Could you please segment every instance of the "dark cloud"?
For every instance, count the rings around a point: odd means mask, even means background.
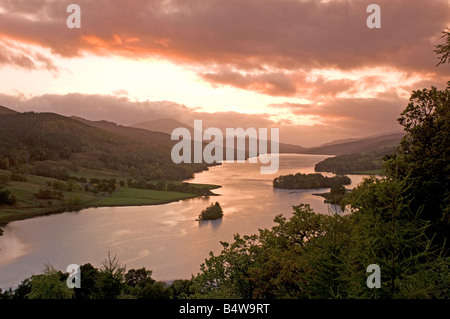
[[[379,126],[382,128],[389,126],[389,130],[393,129],[392,124],[397,122],[395,120],[406,106],[408,102],[407,99],[403,99],[392,95],[387,97],[367,98],[339,98],[318,104],[314,103],[306,106],[286,103],[280,105],[289,109],[293,114],[302,115],[316,116],[321,119],[324,123],[337,123],[336,120],[347,119],[351,121],[367,122],[370,127],[375,127]]]
[[[152,0],[117,1],[101,0],[92,1],[80,0],[76,2],[82,7],[82,28],[76,31],[65,27],[67,5],[72,2],[67,0],[15,1],[2,0],[0,5],[6,12],[0,15],[0,34],[16,39],[42,45],[63,56],[76,56],[86,51],[98,54],[119,54],[133,56],[160,56],[180,62],[198,63],[205,66],[214,65],[231,65],[240,70],[256,70],[268,65],[279,70],[292,70],[316,68],[328,68],[351,69],[380,65],[406,70],[442,72],[448,72],[448,68],[435,69],[437,59],[432,47],[439,39],[440,31],[444,30],[450,20],[447,0],[378,0],[382,13],[382,29],[367,29],[366,24],[366,7],[373,1],[359,0],[321,2],[317,1],[279,0]],[[34,14],[35,19],[29,19],[23,14]]]
[[[127,97],[123,97],[104,95],[90,95],[75,93],[66,95],[48,94],[28,98],[22,95],[15,97],[3,94],[0,94],[0,104],[21,112],[29,111],[52,112],[67,116],[78,116],[93,120],[106,120],[115,122],[124,125],[131,125],[143,121],[171,117],[180,119],[190,110],[186,107],[182,105],[167,101],[149,102],[138,102],[130,101]]]
[[[54,65],[53,61],[49,58],[38,52],[33,51],[24,47],[12,44],[12,43],[7,41],[3,41],[3,43],[0,43],[0,65],[4,65],[22,68],[30,70],[36,70],[45,69],[55,74],[59,72],[58,67]]]
[[[58,69],[49,57],[24,44],[34,44],[50,50],[53,54],[68,58],[81,56],[87,53],[107,56],[119,55],[132,58],[161,57],[177,63],[192,63],[202,79],[214,85],[225,85],[275,96],[297,97],[312,100],[311,104],[289,103],[272,104],[273,110],[292,113],[277,122],[268,114],[245,114],[234,112],[207,113],[169,101],[149,102],[132,102],[125,91],[115,91],[113,96],[76,94],[56,95],[49,94],[35,97],[0,95],[0,104],[21,111],[45,111],[80,116],[93,120],[107,120],[127,125],[148,120],[171,117],[192,125],[194,119],[204,119],[204,127],[280,127],[281,139],[285,142],[309,146],[336,139],[363,136],[399,129],[396,119],[407,104],[404,92],[431,86],[445,87],[450,71],[448,64],[435,67],[438,60],[433,50],[450,21],[448,0],[379,0],[375,2],[381,6],[382,29],[367,29],[366,24],[366,6],[374,1],[364,0],[333,1],[324,2],[312,0],[113,0],[76,0],[82,11],[82,29],[70,29],[66,28],[67,8],[72,0],[0,0],[0,66],[8,65],[32,70],[45,69],[56,73]],[[370,69],[374,67],[404,74],[409,80],[394,87],[387,87],[383,76],[364,75],[358,79],[331,78],[321,75],[311,76],[310,69],[334,69],[341,71]],[[309,116],[320,120],[322,124],[308,125],[296,125],[295,115]],[[371,98],[341,98],[370,90],[377,86],[386,87],[384,92],[371,92]]]
[[[244,75],[238,72],[226,71],[222,71],[218,73],[206,73],[202,75],[203,79],[204,79],[215,84],[228,85],[269,95],[276,96],[293,96],[296,92],[296,88],[295,84],[289,75],[280,72],[276,73],[269,72],[255,75],[252,74],[248,75]]]

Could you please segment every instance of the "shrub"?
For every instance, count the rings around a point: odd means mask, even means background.
[[[5,174],[0,174],[0,183],[5,184],[9,183],[10,181],[10,176]]]
[[[217,202],[214,204],[212,204],[204,210],[203,210],[199,216],[199,220],[213,220],[218,219],[223,217],[223,211],[219,203]]]
[[[12,205],[16,204],[17,200],[15,196],[13,195],[11,195],[10,191],[7,189],[0,191],[0,205]]]

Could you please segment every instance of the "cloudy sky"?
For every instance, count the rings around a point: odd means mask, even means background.
[[[102,0],[0,0],[0,104],[19,111],[49,111],[96,120],[104,119],[126,125],[159,118],[172,117],[191,125],[194,119],[204,119],[204,127],[279,127],[282,142],[311,146],[337,139],[368,136],[379,133],[402,130],[396,120],[407,104],[411,91],[433,85],[444,89],[450,74],[449,64],[436,67],[438,60],[433,47],[442,42],[441,32],[450,26],[449,0],[327,0]],[[77,3],[81,9],[81,29],[70,29],[66,27],[67,5]],[[368,29],[366,8],[371,3],[377,3],[381,9],[381,29]]]

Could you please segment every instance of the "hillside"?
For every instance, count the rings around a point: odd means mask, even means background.
[[[19,113],[15,111],[10,109],[3,106],[0,106],[0,115],[4,115],[13,114]]]
[[[150,130],[148,131],[162,132],[171,135],[172,131],[177,128],[182,127],[187,128],[193,135],[194,129],[186,124],[171,118],[163,118],[165,119],[160,119],[142,122],[132,125],[129,127]]]
[[[189,184],[180,182],[191,177],[195,173],[209,168],[207,164],[174,164],[171,160],[171,142],[169,134],[125,127],[104,121],[94,122],[76,118],[71,118],[52,113],[18,113],[1,107],[0,120],[0,226],[14,220],[87,207],[114,206],[152,205],[212,194],[210,190],[218,186]]]
[[[71,117],[74,119],[90,126],[96,127],[109,132],[119,135],[129,137],[135,139],[143,140],[153,145],[166,145],[164,146],[172,145],[176,143],[176,141],[172,141],[169,134],[157,131],[153,131],[145,129],[126,126],[119,125],[113,122],[103,121],[92,121],[79,117]]]
[[[180,127],[187,128],[191,134],[192,138],[194,135],[194,128],[181,122],[171,118],[163,119],[143,122],[132,125],[130,128],[136,128],[143,129],[156,132],[162,132],[171,135],[172,131],[176,128]],[[304,152],[305,148],[298,145],[291,144],[279,143],[279,153],[295,153],[299,154]],[[224,155],[226,151],[225,138],[224,138],[223,144],[224,146]],[[268,151],[271,152],[270,142],[268,145]],[[248,150],[246,150],[246,156],[248,156]],[[237,148],[235,145],[235,151]],[[204,142],[205,145],[208,144]],[[222,133],[225,134],[225,132]]]
[[[333,157],[327,158],[320,162],[315,165],[315,172],[329,172],[337,174],[358,174],[381,175],[383,174],[382,168],[383,164],[383,160],[382,159],[384,154],[380,154],[371,153],[367,154],[356,154],[340,155]]]
[[[392,134],[383,135],[375,137],[369,138],[365,138],[354,141],[340,143],[312,148],[308,149],[303,152],[306,154],[314,154],[333,155],[356,154],[354,153],[362,154],[378,152],[382,153],[384,152],[388,152],[398,145],[400,141],[405,134],[403,133],[390,133]]]
[[[7,168],[25,163],[29,164],[38,161],[53,161],[68,160],[76,162],[78,166],[95,169],[110,169],[125,172],[131,171],[135,174],[151,179],[159,179],[164,178],[178,180],[189,178],[196,172],[206,169],[207,164],[190,164],[176,165],[170,159],[171,146],[168,139],[158,133],[151,134],[146,131],[142,131],[142,139],[123,134],[116,133],[124,128],[116,127],[117,132],[113,133],[112,125],[106,124],[110,129],[96,127],[71,118],[52,113],[39,113],[30,112],[0,115],[0,168]]]

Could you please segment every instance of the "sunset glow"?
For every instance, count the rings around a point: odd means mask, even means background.
[[[425,5],[420,1],[380,2],[383,9],[383,28],[371,30],[365,26],[365,5],[359,1],[328,1],[318,4],[312,1],[283,1],[274,10],[272,1],[236,1],[226,9],[217,1],[210,1],[206,7],[198,0],[189,4],[177,1],[102,2],[78,1],[82,11],[82,29],[68,29],[65,25],[67,1],[0,2],[0,61],[2,84],[0,103],[19,110],[56,111],[61,107],[53,104],[52,98],[69,94],[109,97],[127,103],[151,103],[146,106],[138,104],[123,112],[133,112],[145,108],[155,118],[169,117],[180,112],[179,119],[190,122],[204,114],[218,114],[209,118],[212,126],[224,114],[235,119],[236,123],[257,126],[264,122],[269,126],[297,126],[302,138],[292,139],[281,131],[281,138],[289,143],[312,145],[326,141],[331,137],[327,131],[334,131],[333,137],[345,138],[349,132],[345,122],[352,119],[365,121],[356,114],[370,114],[372,105],[379,105],[378,122],[353,127],[351,135],[364,136],[396,129],[396,117],[407,102],[411,91],[431,82],[444,84],[449,72],[448,66],[438,69],[431,44],[439,42],[439,33],[449,21],[446,1],[430,1]],[[127,125],[133,124],[141,115],[131,116],[127,119],[103,113],[105,119]],[[153,103],[170,102],[179,109],[166,112],[161,108],[151,108]],[[58,110],[67,115],[88,116],[81,107]],[[239,118],[239,114],[253,114],[253,123]],[[408,17],[420,13],[413,24]],[[284,19],[275,20],[278,14],[284,14]],[[186,107],[189,112],[180,111]]]

